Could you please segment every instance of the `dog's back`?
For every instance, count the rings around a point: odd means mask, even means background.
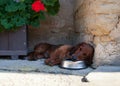
[[[61,46],[63,45],[55,45],[47,43],[41,43],[37,44],[34,48],[34,51],[29,53],[28,58],[28,60],[35,60],[43,58],[49,58],[50,54],[55,51],[55,50]]]
[[[35,60],[46,57],[44,55],[44,53],[53,45],[46,43],[41,43],[37,44],[34,48],[34,51],[29,53],[28,56],[28,60]]]

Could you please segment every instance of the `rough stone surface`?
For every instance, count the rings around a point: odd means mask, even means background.
[[[90,1],[86,0],[81,0],[81,4],[80,2],[79,6],[76,7],[75,11],[77,15],[76,15],[75,19],[78,19],[74,22],[76,22],[76,26],[79,26],[76,29],[76,31],[80,32],[84,29],[85,30],[87,30],[94,35],[100,36],[101,35],[108,35],[110,32],[116,25],[118,21],[118,18],[120,10],[119,8],[120,6],[120,1],[118,0],[107,1],[103,0],[88,0]]]
[[[119,86],[120,84],[120,80],[119,82],[120,78],[119,80],[120,74],[120,67],[118,66],[101,66],[99,67],[95,70],[88,74],[86,77],[90,83],[89,82],[89,86]]]
[[[107,64],[112,65],[120,65],[120,49],[118,49],[120,46],[120,8],[120,0],[76,0],[75,9],[74,7],[75,17],[75,30],[77,33],[78,34],[77,39],[85,41],[89,43],[89,42],[93,43],[95,48],[94,65],[98,66],[101,65]],[[89,37],[86,36],[90,35],[89,36]],[[78,42],[78,40],[75,41]]]
[[[110,65],[120,65],[120,52],[119,54],[120,50],[120,44],[118,44],[114,42],[110,42],[108,45],[108,43],[104,44],[106,43],[100,44],[99,43],[96,47],[95,54],[94,58],[95,56],[94,61],[94,65],[93,63],[94,66],[105,65],[105,64]]]

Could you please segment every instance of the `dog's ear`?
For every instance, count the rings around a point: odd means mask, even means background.
[[[80,47],[80,46],[85,45],[87,44],[85,42],[81,42],[83,43],[80,43],[76,45],[70,50],[75,51]]]
[[[93,63],[94,51],[94,47],[93,46],[89,46],[93,49],[92,50],[90,54],[85,60],[85,62],[87,66],[91,66]]]
[[[82,43],[80,43],[72,47],[70,51],[70,55],[71,55],[81,46],[85,44],[83,41]]]
[[[87,66],[91,66],[93,63],[93,56],[89,56],[91,57],[88,57],[84,59],[85,63]]]
[[[78,49],[81,44],[76,44],[78,45],[73,46],[70,51],[70,55],[71,55]]]

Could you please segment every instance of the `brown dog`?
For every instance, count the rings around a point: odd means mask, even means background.
[[[43,58],[50,58],[54,57],[55,58],[59,56],[59,57],[63,57],[65,53],[66,56],[66,52],[70,52],[68,51],[73,47],[70,45],[54,45],[46,43],[40,43],[34,47],[34,51],[30,53],[29,54],[28,60],[35,60]],[[59,54],[61,55],[58,55]]]
[[[77,45],[74,47],[73,48],[71,52],[71,54],[72,58],[79,61],[80,60],[85,61],[85,62],[87,66],[92,66],[90,65],[94,62],[92,61],[93,59],[94,53],[94,49],[92,45],[91,47],[91,45],[84,42],[82,43],[81,43]]]
[[[36,45],[33,52],[29,54],[29,58],[27,59],[32,60],[36,60],[42,58],[47,58],[45,61],[46,64],[52,66],[60,64],[62,60],[67,59],[74,59],[75,61],[80,60],[84,60],[87,65],[90,66],[92,63],[93,56],[94,52],[94,48],[90,45],[86,43],[81,43],[73,47],[74,46],[68,45],[54,45],[46,43],[41,43],[37,45]]]
[[[45,61],[46,64],[51,66],[58,65],[65,59],[70,58],[72,57],[69,56],[70,50],[71,52],[72,46],[70,45],[62,45],[60,46],[54,50],[54,51],[50,53],[50,57],[47,59]]]
[[[52,46],[56,46],[57,45],[53,45],[46,43],[40,43],[38,44],[34,47],[34,51],[28,54],[29,55],[28,60],[35,60],[43,58],[47,58],[49,56],[45,56],[48,49],[51,49]]]

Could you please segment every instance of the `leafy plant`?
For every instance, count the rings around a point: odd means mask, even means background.
[[[7,30],[12,30],[17,28],[18,27],[25,25],[30,25],[36,27],[38,27],[40,25],[40,21],[45,19],[45,14],[53,15],[53,16],[57,14],[59,10],[60,5],[59,4],[59,0],[0,0],[0,31]]]

